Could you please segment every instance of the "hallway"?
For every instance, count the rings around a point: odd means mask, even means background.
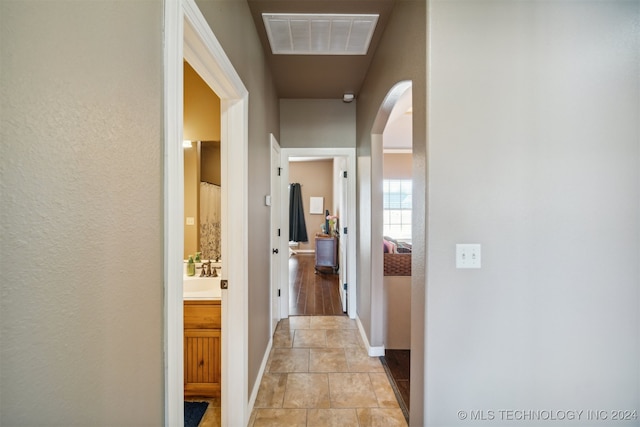
[[[339,276],[326,269],[322,269],[316,273],[315,268],[315,255],[311,253],[300,253],[289,257],[289,311],[290,315],[343,315],[339,292]]]
[[[249,423],[250,427],[276,426],[280,427],[295,426],[339,426],[344,427],[403,426],[407,424],[380,360],[376,357],[368,357],[355,321],[345,316],[293,316],[279,322],[273,341],[273,345]]]

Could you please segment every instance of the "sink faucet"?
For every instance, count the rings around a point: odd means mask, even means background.
[[[203,262],[202,265],[202,270],[200,276],[200,277],[211,276],[211,261],[207,262]]]

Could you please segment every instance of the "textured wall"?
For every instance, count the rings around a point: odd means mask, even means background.
[[[408,153],[385,153],[383,159],[384,163],[383,168],[384,179],[412,179],[412,154]]]
[[[382,229],[381,209],[371,203],[377,197],[381,198],[381,188],[372,183],[372,174],[377,172],[378,164],[372,162],[371,148],[372,144],[371,133],[376,116],[385,97],[395,84],[404,80],[412,80],[413,114],[413,219],[412,314],[411,324],[412,340],[411,423],[417,426],[422,426],[423,367],[424,321],[425,294],[426,234],[425,205],[426,159],[426,2],[422,0],[398,0],[386,29],[358,98],[357,123],[358,183],[359,258],[358,273],[358,315],[373,346],[383,344],[383,327],[378,314],[382,312],[382,277],[372,278],[371,273],[372,255],[370,251],[372,233]],[[380,290],[370,287],[374,282],[379,284]],[[376,218],[376,212],[380,212],[380,216]]]
[[[0,310],[0,426],[124,426],[163,425],[163,255],[162,240],[162,1],[121,2],[5,1],[0,2],[0,95],[1,102],[0,187],[1,193]]]
[[[220,141],[220,99],[202,79],[189,64],[185,60],[184,65],[184,120],[183,139],[193,141]]]
[[[459,410],[493,410],[497,425],[503,423],[499,410],[583,410],[640,409],[640,322],[638,311],[640,300],[640,139],[638,124],[640,108],[640,3],[636,1],[595,2],[473,1],[432,1],[430,10],[429,189],[429,238],[427,348],[427,408],[428,426],[469,426],[469,420],[459,420]],[[482,243],[482,270],[455,270],[455,243]],[[516,422],[523,427],[555,423],[535,420]],[[556,425],[593,425],[583,420]],[[596,425],[614,425],[609,411],[609,421]]]
[[[318,148],[331,147],[342,148],[355,146],[355,118],[357,102],[345,103],[341,100],[331,99],[281,99],[280,104],[281,148]]]

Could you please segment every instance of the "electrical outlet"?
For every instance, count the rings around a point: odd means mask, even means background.
[[[477,269],[481,268],[481,244],[456,244],[456,269]]]

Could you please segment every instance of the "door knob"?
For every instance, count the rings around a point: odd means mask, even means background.
[[[274,249],[272,249],[272,253],[274,254],[278,254],[279,252],[280,251],[276,248]]]

